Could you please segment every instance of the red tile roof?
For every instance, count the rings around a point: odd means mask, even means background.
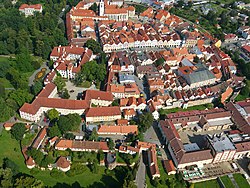
[[[172,160],[163,160],[162,163],[163,161],[163,165],[165,169],[167,172],[168,173],[173,172],[171,171],[176,171],[175,167]]]
[[[108,101],[113,101],[113,96],[111,92],[104,91],[92,90],[86,90],[85,92],[84,90],[83,96],[84,100],[87,100],[88,101],[92,99]]]
[[[47,128],[45,127],[42,129],[41,129],[37,136],[32,144],[32,147],[36,149],[38,149],[39,146],[47,134]]]
[[[61,156],[61,158],[60,156],[56,163],[58,167],[63,168],[68,168],[70,166],[70,162],[64,157]]]
[[[85,115],[87,116],[85,117],[91,117],[106,116],[110,116],[119,115],[121,114],[120,107],[114,106],[112,107],[100,107],[90,108],[86,111]]]
[[[138,132],[138,126],[136,125],[129,125],[125,126],[121,125],[100,125],[97,132],[99,134],[111,133],[122,134],[126,134],[133,133],[137,134]]]
[[[40,4],[29,5],[27,4],[22,4],[19,8],[19,10],[22,10],[28,8],[33,8],[39,10],[41,9],[42,5]]]

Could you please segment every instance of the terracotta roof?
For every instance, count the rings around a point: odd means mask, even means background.
[[[118,125],[114,126],[116,125],[100,125],[98,130],[97,132],[98,134],[113,133],[126,134],[133,133],[137,134],[138,130],[138,129],[137,125],[130,125],[126,126]]]
[[[237,152],[250,151],[250,141],[246,142],[238,143],[235,144],[236,150]]]
[[[124,109],[123,112],[124,116],[132,116],[136,115],[136,113],[134,109]]]
[[[19,7],[19,11],[20,10],[28,8],[32,8],[35,9],[40,10],[42,6],[41,4],[35,4],[33,5],[23,4]]]
[[[32,147],[38,149],[39,145],[43,140],[47,134],[47,128],[45,127],[42,129],[41,129],[37,136],[32,144]]]
[[[162,162],[165,169],[168,173],[174,171],[176,171],[175,167],[172,160],[163,160]]]
[[[117,125],[128,125],[128,120],[126,119],[118,119],[117,121]]]
[[[14,126],[15,123],[7,122],[6,123],[5,122],[3,126],[6,128],[9,128]]]
[[[113,96],[111,92],[104,91],[92,90],[86,90],[85,92],[84,90],[83,96],[84,100],[89,100],[93,99],[100,100],[109,101],[113,101]]]
[[[32,157],[31,156],[27,158],[29,159],[26,160],[26,164],[27,166],[31,166],[35,165],[35,163]]]
[[[90,108],[86,111],[85,115],[87,116],[85,117],[91,117],[106,116],[110,116],[119,115],[121,114],[120,107],[114,106],[112,107],[100,107]]]
[[[41,107],[53,108],[68,109],[76,109],[74,110],[81,109],[87,109],[89,105],[88,102],[89,101],[81,100],[74,100],[66,99],[52,98],[38,97],[30,104],[26,103],[18,110],[21,112],[23,112],[35,115]]]
[[[38,97],[48,97],[56,87],[56,85],[52,83],[48,83],[41,91],[37,96]]]
[[[106,142],[100,142],[86,141],[70,140],[60,140],[56,145],[55,147],[58,149],[61,148],[68,148],[72,150],[84,149],[89,150],[109,150],[108,146]]]
[[[242,50],[243,49],[249,53],[250,53],[250,46],[248,45],[244,45],[246,46],[242,46]]]
[[[68,168],[70,165],[70,163],[66,158],[61,156],[61,158],[60,156],[56,163],[57,166],[61,168]]]

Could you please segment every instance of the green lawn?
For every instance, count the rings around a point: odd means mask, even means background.
[[[233,175],[236,182],[240,188],[249,188],[250,186],[247,181],[242,174],[235,174]]]
[[[218,182],[216,181],[218,180],[210,180],[208,181],[196,183],[194,185],[195,188],[220,188],[220,186]]]
[[[198,110],[205,110],[207,107],[208,109],[213,108],[213,105],[211,104],[203,104],[205,105],[200,105],[189,107],[186,109],[180,108],[166,109],[162,109],[158,112],[162,115],[172,113],[180,112],[181,110],[181,112],[185,111]]]
[[[39,172],[35,174],[31,174],[29,169],[25,165],[23,156],[22,156],[19,144],[16,140],[12,139],[10,133],[4,130],[3,131],[0,137],[0,160],[1,162],[3,158],[7,157],[13,161],[19,166],[19,170],[20,172],[32,175],[38,179],[42,180],[46,186],[53,186],[59,183],[63,184],[64,183],[70,185],[71,185],[77,181],[82,187],[117,187],[121,187],[121,181],[122,180],[118,181],[118,177],[122,175],[118,173],[115,174],[113,171],[108,175],[105,174],[105,167],[98,167],[98,173],[92,173],[88,168],[83,174],[72,177],[67,177],[69,176],[64,175],[58,178],[54,178],[50,176],[50,171],[39,171]],[[62,185],[59,186],[62,187]]]
[[[229,177],[228,176],[225,176],[221,177],[221,179],[223,183],[225,186],[225,188],[233,188],[234,186]]]

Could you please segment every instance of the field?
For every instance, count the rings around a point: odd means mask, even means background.
[[[243,176],[242,174],[235,174],[233,175],[236,182],[240,188],[249,188],[249,185],[247,181]]]
[[[216,181],[218,180],[208,180],[210,181],[201,182],[193,184],[196,185],[193,187],[198,188],[220,188],[220,186],[218,182]]]
[[[69,177],[65,175],[61,176],[58,178],[54,178],[50,176],[50,171],[39,171],[39,172],[35,174],[31,174],[29,169],[25,165],[23,156],[22,156],[19,144],[16,140],[12,139],[10,133],[4,130],[3,131],[0,137],[0,161],[6,157],[10,159],[15,162],[18,166],[20,172],[32,175],[38,179],[42,180],[46,186],[53,186],[57,185],[59,187],[63,187],[63,185],[71,185],[77,182],[83,187],[93,187],[97,188],[102,187],[121,187],[121,182],[120,178],[121,174],[117,173],[115,174],[112,170],[107,176],[105,173],[105,167],[98,167],[98,173],[92,173],[88,168],[83,174],[72,177]],[[120,181],[117,180],[119,179]]]
[[[221,179],[223,183],[225,186],[225,188],[233,188],[234,186],[229,177],[228,176],[225,176],[221,177]]]
[[[205,110],[207,108],[209,109],[213,107],[213,105],[211,104],[203,104],[205,105],[200,105],[189,107],[186,109],[180,108],[166,109],[162,109],[158,112],[162,115],[172,113],[187,111],[194,110]]]

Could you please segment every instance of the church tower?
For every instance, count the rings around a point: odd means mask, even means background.
[[[99,4],[99,16],[104,16],[104,2],[105,1],[101,0]]]

